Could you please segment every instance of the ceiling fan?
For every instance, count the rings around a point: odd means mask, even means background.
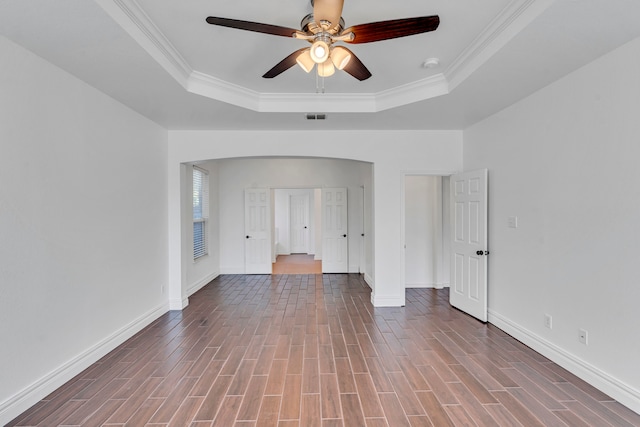
[[[437,15],[383,21],[357,25],[345,29],[345,22],[341,16],[343,8],[344,0],[310,0],[314,11],[301,21],[301,30],[273,25],[233,19],[209,16],[206,20],[209,24],[268,34],[305,40],[312,46],[297,50],[285,58],[264,74],[262,78],[273,78],[297,64],[308,73],[317,65],[318,76],[325,77],[333,75],[336,68],[344,71],[361,81],[371,77],[371,73],[352,51],[343,46],[333,45],[337,42],[344,42],[353,44],[375,42],[433,31],[437,29],[440,21]]]

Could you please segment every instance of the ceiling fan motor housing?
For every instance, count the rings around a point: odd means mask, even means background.
[[[339,34],[342,32],[345,27],[345,22],[343,18],[340,18],[339,23],[330,28],[325,28],[317,23],[312,13],[305,16],[302,20],[300,26],[303,32],[309,33],[316,34],[320,32],[327,32],[332,35]]]

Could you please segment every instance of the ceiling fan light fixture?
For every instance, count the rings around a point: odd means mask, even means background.
[[[306,72],[308,73],[312,70],[315,65],[315,63],[311,56],[310,51],[310,49],[307,49],[299,55],[296,59],[297,64]]]
[[[332,76],[335,72],[335,67],[331,60],[326,60],[326,61],[320,64],[318,64],[318,76],[323,77],[328,77]]]
[[[312,45],[310,49],[310,55],[313,61],[318,64],[321,64],[325,62],[329,56],[330,51],[329,46],[325,41],[321,40],[316,40]]]
[[[335,67],[340,70],[343,70],[349,62],[351,60],[352,56],[349,50],[341,46],[337,46],[332,49],[331,54],[331,60]]]

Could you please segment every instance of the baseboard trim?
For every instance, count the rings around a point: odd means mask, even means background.
[[[171,299],[169,302],[169,310],[175,311],[176,310],[180,311],[187,307],[189,303],[188,296],[183,296],[182,298],[178,299]]]
[[[366,273],[364,273],[363,276],[364,276],[364,280],[368,285],[371,289],[374,289],[374,282],[373,278]]]
[[[379,296],[372,293],[371,297],[371,301],[374,307],[401,307],[405,305],[404,295],[402,296]]]
[[[164,314],[170,310],[168,304],[164,303],[136,319],[48,374],[0,404],[0,425],[4,425],[18,416],[55,390],[60,387],[123,343]]]
[[[446,287],[450,287],[448,283],[437,284],[439,283],[408,283],[404,285],[406,289],[443,289]]]
[[[640,391],[633,388],[604,372],[595,366],[590,364],[552,343],[513,322],[496,312],[489,310],[488,315],[488,321],[531,348],[569,371],[632,410],[640,414]]]
[[[205,286],[210,282],[219,276],[219,272],[215,272],[213,273],[208,275],[194,284],[189,287],[187,291],[187,295],[190,296],[192,295],[201,289]]]
[[[238,275],[245,274],[245,267],[243,266],[241,267],[221,267],[220,270],[220,274],[223,275]]]

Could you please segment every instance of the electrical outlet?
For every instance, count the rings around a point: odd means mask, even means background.
[[[580,343],[585,344],[583,345],[588,345],[588,332],[585,330],[580,328],[578,338]]]
[[[552,329],[552,316],[548,314],[545,314],[544,317],[544,324],[546,328],[551,329]]]

